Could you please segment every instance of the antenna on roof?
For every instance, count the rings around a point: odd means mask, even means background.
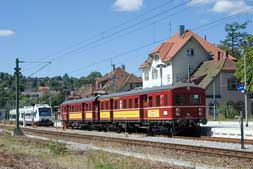
[[[170,39],[171,37],[171,21],[169,21],[169,25],[170,33]]]

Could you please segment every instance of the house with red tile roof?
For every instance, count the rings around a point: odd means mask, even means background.
[[[161,44],[150,53],[144,63],[139,67],[142,71],[143,88],[147,88],[155,86],[166,85],[173,85],[174,83],[189,82],[197,84],[206,89],[206,93],[207,97],[206,101],[209,108],[209,113],[213,114],[213,101],[215,100],[216,104],[232,104],[239,109],[243,109],[244,100],[243,93],[236,91],[236,87],[239,82],[233,75],[236,69],[236,58],[206,40],[190,30],[185,30],[184,26],[180,26],[180,31],[169,39]],[[249,112],[253,111],[253,103],[249,103]]]
[[[97,78],[95,82],[95,88],[94,92],[99,94],[110,93],[118,92],[123,91],[128,91],[142,86],[142,79],[138,77],[131,73],[129,73],[125,70],[125,66],[124,65],[121,67],[113,68],[115,69],[111,72],[106,74],[102,77],[101,78]]]

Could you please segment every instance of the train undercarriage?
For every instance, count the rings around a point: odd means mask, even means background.
[[[199,136],[201,131],[200,128],[200,123],[204,123],[205,119],[179,119],[181,120],[161,121],[145,121],[147,120],[139,121],[110,121],[112,122],[104,121],[88,121],[84,122],[80,121],[64,121],[66,128],[68,128],[86,130],[109,131],[115,131],[119,133],[123,132],[130,133],[145,133],[145,134],[150,136],[157,135],[166,135],[171,136],[175,135],[194,136]]]

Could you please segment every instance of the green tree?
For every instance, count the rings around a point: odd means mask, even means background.
[[[241,55],[242,50],[241,48],[242,44],[242,40],[244,40],[248,35],[248,33],[242,31],[246,29],[248,22],[243,23],[241,24],[237,22],[233,22],[233,23],[225,25],[225,30],[227,34],[225,40],[223,41],[220,42],[222,43],[218,46],[221,47],[223,49],[228,51],[230,55],[231,55],[237,58]]]
[[[247,76],[247,90],[249,91],[253,91],[253,35],[249,35],[247,38],[250,45],[248,46],[250,47],[245,47],[246,56],[247,64],[246,68]],[[237,67],[235,74],[235,75],[242,83],[244,80],[244,57],[240,57],[236,65]]]

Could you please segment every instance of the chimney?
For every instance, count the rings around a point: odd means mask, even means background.
[[[182,37],[185,31],[185,26],[184,25],[180,25],[180,29],[179,27],[180,31],[179,29],[180,37]]]
[[[115,64],[112,64],[113,71],[115,71]]]
[[[121,66],[124,71],[125,71],[125,65],[123,63]]]

